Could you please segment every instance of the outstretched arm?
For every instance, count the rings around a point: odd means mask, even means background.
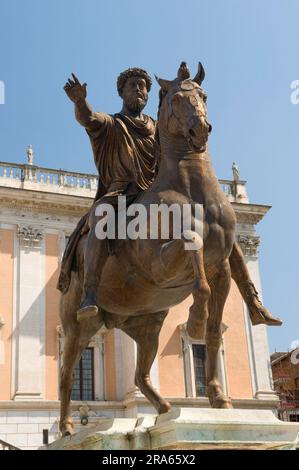
[[[68,82],[65,84],[64,89],[66,93],[69,98],[75,105],[75,112],[76,118],[80,124],[89,130],[95,130],[105,123],[105,113],[94,113],[90,106],[86,100],[87,93],[86,89],[87,85],[85,82],[82,86],[81,84],[76,76],[72,72],[72,79],[68,79]]]

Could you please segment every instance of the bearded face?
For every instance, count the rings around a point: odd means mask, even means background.
[[[146,82],[143,78],[137,77],[131,77],[127,79],[122,91],[122,96],[124,103],[128,109],[134,113],[140,113],[146,105],[148,97],[148,93],[147,89]]]

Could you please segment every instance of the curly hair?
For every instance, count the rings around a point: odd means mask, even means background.
[[[133,77],[139,77],[144,79],[146,83],[147,91],[149,92],[151,88],[152,82],[151,78],[148,74],[144,69],[138,68],[134,67],[136,68],[130,68],[121,73],[118,77],[117,82],[117,87],[118,93],[121,97],[122,96],[122,92],[126,82],[128,78]]]

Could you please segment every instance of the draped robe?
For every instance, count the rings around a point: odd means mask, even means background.
[[[95,204],[103,201],[116,205],[117,195],[129,195],[128,201],[132,202],[139,192],[148,188],[153,181],[157,168],[157,162],[155,152],[155,122],[151,117],[144,115],[142,120],[121,114],[109,115],[102,115],[98,127],[93,120],[93,128],[86,128],[91,142],[95,164],[99,173],[99,179],[97,192],[91,210]],[[57,286],[63,293],[67,292],[71,277],[71,271],[74,267],[74,257],[77,245],[82,235],[86,230],[86,224],[90,211],[79,220],[74,231],[70,237],[62,259],[60,275]],[[93,113],[96,119],[97,113]]]

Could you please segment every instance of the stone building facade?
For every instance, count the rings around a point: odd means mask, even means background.
[[[284,421],[299,422],[299,348],[298,348],[288,352],[276,352],[271,355],[271,362],[274,386],[275,391],[276,391],[280,401],[278,411],[279,418]]]
[[[75,173],[35,166],[32,162],[23,165],[1,162],[0,167],[0,423],[0,439],[23,449],[33,449],[42,445],[43,430],[48,429],[50,442],[58,437],[59,396],[58,391],[59,370],[64,340],[59,318],[60,293],[56,288],[60,264],[67,239],[79,219],[90,207],[97,185],[97,175]],[[136,350],[134,342],[119,330],[98,333],[93,339],[76,369],[76,378],[73,394],[73,413],[77,428],[81,426],[82,415],[89,417],[87,426],[98,419],[106,417],[133,417],[139,414],[153,412],[152,408],[134,385]],[[279,401],[273,389],[266,327],[262,325],[252,327],[245,305],[233,281],[231,290],[225,309],[223,324],[223,339],[219,362],[224,389],[232,397],[234,406],[240,408],[274,409]],[[209,406],[205,393],[204,344],[189,337],[185,327],[191,298],[171,309],[161,332],[159,350],[152,369],[152,382],[174,406],[203,407]],[[221,181],[221,185],[236,211],[238,226],[238,237],[245,254],[250,272],[257,289],[261,292],[258,253],[259,239],[254,228],[269,210],[269,206],[249,203],[245,181]]]

